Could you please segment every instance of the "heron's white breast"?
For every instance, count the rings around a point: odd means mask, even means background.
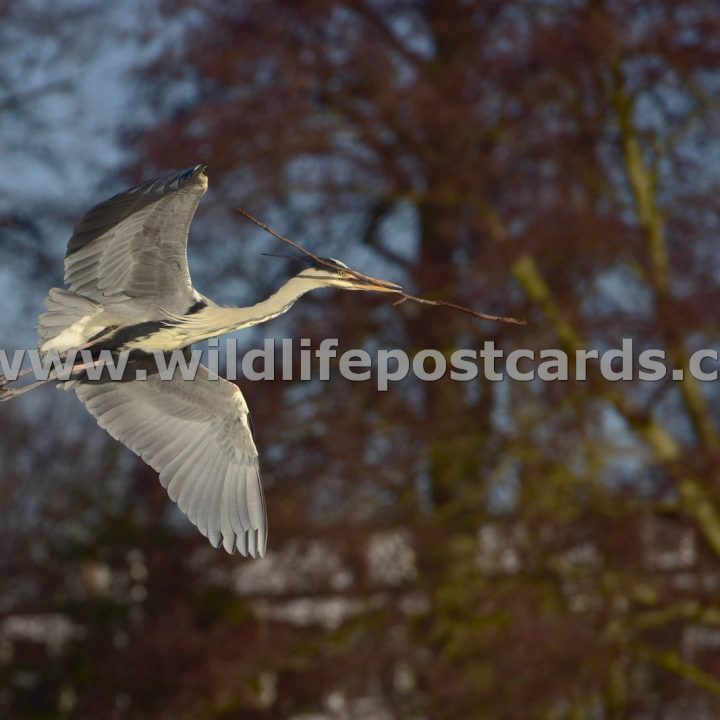
[[[188,346],[189,342],[189,335],[186,329],[179,327],[166,327],[158,330],[149,335],[132,340],[127,343],[125,347],[129,350],[137,350],[148,353],[158,352],[167,352],[182,349]]]

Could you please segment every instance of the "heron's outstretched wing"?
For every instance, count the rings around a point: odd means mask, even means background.
[[[189,227],[199,202],[208,187],[204,164],[159,177],[132,188],[95,206],[79,221],[69,242],[65,262],[65,281],[70,290],[103,304],[129,298],[147,299],[169,309],[177,303],[183,311],[193,299],[186,251]]]
[[[194,381],[185,381],[177,374],[173,380],[161,380],[156,371],[145,381],[76,382],[72,384],[78,396],[107,432],[137,454],[157,471],[170,497],[216,548],[222,543],[226,551],[259,557],[264,556],[267,539],[267,523],[264,498],[260,481],[257,451],[252,437],[247,406],[239,388],[223,379],[211,380],[208,369],[200,365]],[[147,368],[154,367],[154,360],[149,360]]]

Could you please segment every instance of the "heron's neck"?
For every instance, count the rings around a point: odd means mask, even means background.
[[[187,317],[182,325],[192,326],[207,338],[250,327],[270,320],[288,311],[299,297],[310,291],[319,287],[316,281],[295,276],[288,281],[277,291],[266,299],[254,305],[244,308],[238,308],[211,306],[193,316]]]
[[[241,329],[265,322],[281,315],[288,311],[299,298],[311,290],[319,288],[317,282],[313,280],[296,276],[290,279],[273,294],[261,302],[247,308],[232,308],[236,321],[235,330]]]

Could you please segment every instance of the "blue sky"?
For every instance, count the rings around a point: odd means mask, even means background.
[[[27,277],[25,265],[0,267],[0,290],[3,294],[5,309],[0,331],[4,345],[35,345],[34,316],[41,308],[47,283],[60,280],[66,243],[73,225],[82,211],[104,196],[123,187],[116,176],[119,168],[130,161],[121,141],[121,131],[148,121],[148,111],[142,106],[132,74],[134,66],[160,49],[158,33],[150,45],[142,33],[160,22],[140,0],[126,0],[122,3],[70,0],[33,0],[16,6],[0,28],[0,151],[3,165],[0,175],[0,216],[21,213],[40,221],[43,248],[58,262],[54,277]]]

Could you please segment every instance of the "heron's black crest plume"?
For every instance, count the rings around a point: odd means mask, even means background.
[[[263,255],[262,256],[293,260],[303,260],[308,261],[300,255],[295,255],[284,253],[276,253],[264,252],[260,254]]]
[[[278,258],[286,261],[287,266],[291,274],[296,275],[309,267],[313,267],[314,263],[310,259],[299,253],[274,253],[262,252],[263,256]]]
[[[278,258],[291,261],[293,269],[297,269],[298,272],[308,267],[312,267],[320,269],[334,269],[344,271],[350,269],[343,262],[333,258],[320,257],[317,261],[313,258],[299,252],[293,253],[278,253],[262,252],[263,256]]]
[[[260,254],[263,256],[278,258],[295,262],[301,263],[305,266],[312,266],[314,263],[308,258],[299,253],[276,253],[264,252]]]

